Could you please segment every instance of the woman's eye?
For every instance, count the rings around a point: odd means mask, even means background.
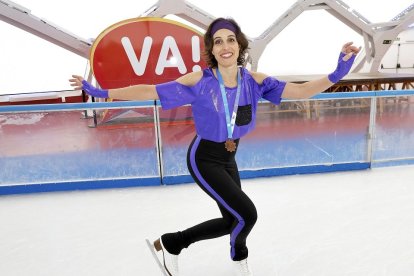
[[[229,38],[228,41],[230,43],[235,43],[236,41],[236,39],[234,38]]]
[[[219,45],[223,42],[222,41],[218,39],[214,41],[214,42],[215,45]]]

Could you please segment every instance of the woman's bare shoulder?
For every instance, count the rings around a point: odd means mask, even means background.
[[[195,71],[197,72],[192,72],[180,77],[176,81],[180,83],[181,84],[188,86],[193,86],[198,83],[201,79],[203,75],[203,71]]]
[[[269,76],[265,74],[260,72],[249,71],[250,74],[253,78],[258,84],[262,84],[263,80],[267,78]]]

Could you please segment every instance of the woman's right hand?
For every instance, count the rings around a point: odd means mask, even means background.
[[[78,90],[82,90],[86,92],[89,95],[100,98],[108,98],[108,90],[97,88],[95,87],[78,75],[72,75],[72,79],[69,79],[70,85],[75,88],[74,89]]]
[[[82,82],[84,79],[84,78],[78,75],[72,75],[72,79],[69,79],[70,85],[76,90],[82,90],[83,88]]]

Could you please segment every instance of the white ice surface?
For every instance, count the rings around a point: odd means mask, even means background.
[[[250,256],[249,261],[255,275],[310,276],[414,276],[414,166],[400,166],[361,171],[265,178],[242,181],[245,190],[255,203],[259,214],[259,219],[248,240]],[[219,215],[215,202],[209,198],[194,184],[172,186],[52,193],[0,197],[0,276],[40,275],[61,276],[142,275],[157,276],[161,274],[145,244],[144,238],[154,239],[164,232],[180,230]],[[207,276],[232,275],[228,237],[200,242],[183,251],[180,257],[182,276]]]

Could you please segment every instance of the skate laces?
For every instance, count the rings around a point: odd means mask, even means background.
[[[245,259],[240,261],[236,261],[236,268],[238,273],[240,273],[237,275],[244,276],[252,276],[252,272],[250,270],[247,262],[247,258]]]
[[[179,275],[178,264],[178,255],[174,255],[169,253],[164,249],[163,251],[164,257],[164,265],[168,271],[172,276],[177,276]]]
[[[175,255],[168,252],[165,247],[162,243],[162,239],[160,239],[160,243],[162,247],[163,258],[164,260],[164,265],[168,272],[171,276],[179,276],[178,261],[178,255]]]

